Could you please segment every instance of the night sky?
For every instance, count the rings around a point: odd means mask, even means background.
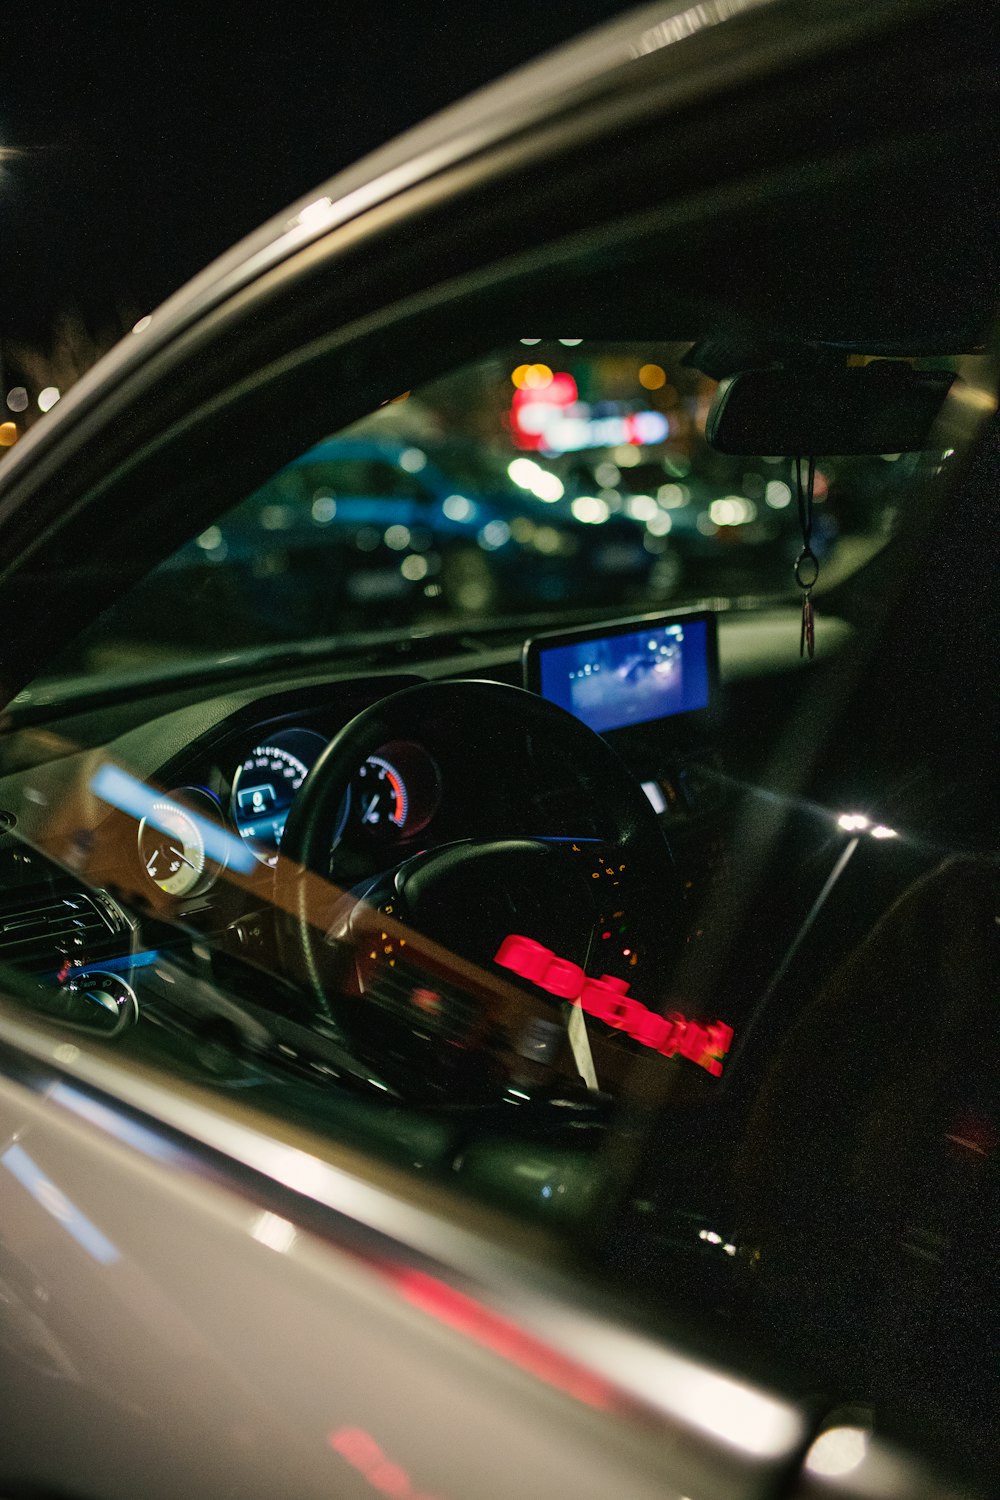
[[[431,3],[274,5],[264,20],[253,7],[208,2],[201,7],[92,5],[6,8],[0,59],[0,339],[44,346],[61,313],[76,312],[97,341],[107,344],[234,240],[339,169],[428,114],[544,50],[627,7],[620,0],[506,1],[493,12],[480,0],[452,8]]]

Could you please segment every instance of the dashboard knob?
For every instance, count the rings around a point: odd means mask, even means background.
[[[74,974],[71,980],[57,989],[46,991],[43,1007],[45,1013],[69,1026],[109,1037],[116,1035],[138,1019],[139,1010],[137,998],[131,986],[118,975],[97,969]]]

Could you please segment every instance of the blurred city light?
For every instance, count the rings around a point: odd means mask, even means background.
[[[325,525],[330,523],[336,515],[336,501],[331,494],[318,492],[312,501],[311,512],[313,521],[318,525]]]
[[[15,423],[11,421],[0,423],[0,447],[11,447],[17,442],[19,434],[18,429]]]
[[[557,501],[563,497],[564,487],[559,477],[528,458],[518,458],[509,463],[507,472],[510,478],[523,489],[532,493],[538,498],[549,503]]]
[[[690,497],[690,493],[685,486],[674,483],[669,483],[660,486],[657,491],[657,498],[660,504],[667,509],[681,507],[687,503]]]
[[[664,536],[672,530],[673,523],[670,515],[666,512],[658,510],[645,521],[646,528],[653,536]]]
[[[486,550],[495,550],[505,545],[511,535],[510,528],[505,521],[495,519],[484,526],[478,536],[479,544]]]
[[[41,391],[37,399],[37,404],[39,408],[43,413],[47,412],[57,403],[60,398],[60,393],[59,389],[53,386],[48,386]]]
[[[870,827],[870,819],[864,815],[855,813],[846,813],[838,816],[837,823],[842,830],[848,832],[862,831]]]
[[[542,500],[549,503],[554,502],[562,498],[564,494],[564,487],[558,476],[546,470],[540,470],[535,482],[534,489],[535,494]]]
[[[573,501],[571,507],[572,512],[576,519],[585,524],[601,524],[608,519],[610,512],[607,502],[597,497],[581,496]]]
[[[712,501],[709,510],[710,519],[717,526],[732,526],[746,524],[756,517],[756,508],[751,501],[737,495],[731,495]]]
[[[639,382],[646,390],[658,390],[666,385],[666,374],[662,367],[656,364],[644,364],[639,371]]]
[[[529,366],[524,377],[524,386],[529,389],[540,390],[551,384],[553,377],[553,372],[548,365],[539,363]]]
[[[15,386],[7,393],[6,404],[11,411],[18,413],[25,411],[29,403],[28,393],[24,386]]]
[[[445,499],[442,506],[443,513],[450,520],[457,522],[462,522],[472,518],[476,508],[469,499],[459,494],[454,494]]]
[[[527,458],[517,458],[508,465],[507,472],[512,481],[524,489],[532,489],[532,483],[534,476],[539,470],[539,466]]]

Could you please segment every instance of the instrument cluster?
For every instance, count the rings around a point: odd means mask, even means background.
[[[249,873],[258,866],[276,866],[283,833],[295,796],[330,741],[311,727],[263,726],[246,747],[242,758],[230,773],[223,767],[213,786],[182,786],[155,800],[138,831],[139,853],[147,878],[167,896],[182,900],[205,893],[224,865]],[[441,782],[438,767],[422,745],[402,740],[383,745],[356,769],[342,802],[333,844],[361,852],[368,848],[380,863],[395,845],[402,851],[407,841],[427,827],[440,804]]]

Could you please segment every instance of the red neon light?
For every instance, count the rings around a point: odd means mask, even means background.
[[[522,448],[537,449],[541,444],[541,431],[527,429],[522,425],[521,412],[527,406],[542,406],[567,407],[577,400],[578,393],[576,383],[572,376],[564,372],[556,372],[546,386],[538,388],[531,387],[519,388],[513,393],[511,409],[511,424],[518,446]]]
[[[667,1057],[677,1054],[687,1058],[716,1077],[722,1074],[724,1056],[728,1052],[733,1036],[732,1028],[719,1020],[704,1026],[675,1012],[665,1017],[658,1015],[627,994],[629,983],[605,974],[599,979],[588,978],[581,967],[557,956],[543,944],[521,935],[511,934],[501,943],[494,961],[560,998],[578,1002],[584,1011]]]

